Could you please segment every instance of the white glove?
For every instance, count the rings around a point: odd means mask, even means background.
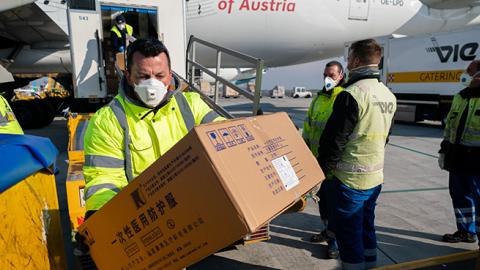
[[[444,153],[440,153],[438,159],[438,163],[439,167],[443,170],[445,167],[445,155]]]
[[[137,39],[135,37],[128,35],[127,34],[127,38],[129,42],[133,42]]]

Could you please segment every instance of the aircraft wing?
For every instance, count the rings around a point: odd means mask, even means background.
[[[29,4],[34,2],[37,0],[2,0],[0,4],[0,12],[18,7],[20,6]]]
[[[480,0],[420,0],[422,3],[431,8],[438,9],[451,9],[466,8],[471,7],[480,6]]]
[[[16,7],[8,9],[2,0],[2,4],[0,4],[0,44],[0,48],[12,47],[16,44],[29,45],[33,48],[36,47],[48,48],[68,45],[68,28],[66,18],[66,4],[61,1],[47,1],[36,1],[7,1],[7,5],[10,2],[17,2],[22,3],[29,2],[28,4],[18,5]]]

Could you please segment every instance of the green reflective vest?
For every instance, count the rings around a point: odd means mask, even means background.
[[[121,38],[122,37],[121,32],[118,28],[117,25],[114,25],[111,29],[111,31],[115,33],[117,36],[117,37]],[[127,24],[126,23],[126,27],[125,27],[127,35],[132,36],[133,32],[133,27]]]
[[[358,122],[349,138],[340,160],[332,173],[346,185],[353,189],[364,190],[372,188],[383,183],[383,172],[385,145],[396,109],[396,99],[389,89],[376,79],[363,79],[351,85],[344,90],[351,94],[356,101],[359,109]]]
[[[468,99],[462,98],[460,94],[456,94],[452,102],[451,108],[448,114],[444,134],[444,139],[455,145],[458,139],[459,144],[462,145],[476,147],[480,147],[480,98],[475,98],[473,97]],[[468,110],[466,118],[465,125],[461,138],[457,138],[457,134],[459,126],[464,110]]]
[[[310,106],[305,119],[303,126],[303,137],[305,141],[314,155],[314,156],[318,157],[319,142],[324,129],[327,122],[332,112],[334,102],[337,96],[344,89],[340,86],[337,86],[328,93],[322,91],[315,97]]]
[[[6,99],[2,96],[0,94],[0,133],[7,134],[24,134],[23,131],[14,114]]]
[[[102,108],[90,119],[85,135],[84,143],[85,163],[83,169],[86,182],[85,198],[87,211],[99,209],[131,181],[179,141],[196,125],[223,119],[206,104],[201,99],[197,93],[187,93],[177,92],[169,101],[155,113],[148,114],[145,118],[141,119],[151,109],[136,105],[127,97],[122,94],[117,95],[108,106]]]

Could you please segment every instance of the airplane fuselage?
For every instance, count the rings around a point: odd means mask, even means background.
[[[267,66],[280,66],[308,62],[335,56],[342,55],[344,43],[362,39],[394,34],[411,35],[448,30],[479,22],[478,13],[465,8],[463,14],[457,10],[454,18],[447,17],[455,11],[433,11],[417,0],[369,0],[363,1],[349,0],[194,0],[186,1],[187,22],[187,32],[205,40],[209,40],[226,47],[234,49],[265,60]]]

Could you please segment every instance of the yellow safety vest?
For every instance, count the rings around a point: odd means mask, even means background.
[[[363,190],[369,189],[383,183],[383,173],[385,146],[396,108],[396,98],[387,87],[376,79],[362,79],[343,90],[350,93],[357,103],[359,111],[358,122],[349,138],[340,160],[332,173],[346,185],[354,189]]]
[[[117,37],[121,38],[122,36],[121,32],[118,28],[116,24],[111,28],[112,33],[113,31],[117,36]],[[126,25],[127,35],[131,36],[133,33],[133,27],[127,24]]]
[[[303,137],[305,141],[314,155],[314,156],[318,157],[319,142],[324,129],[327,122],[333,110],[334,103],[337,96],[343,89],[340,85],[331,90],[331,93],[320,92],[314,99],[311,104],[307,113],[303,126]]]
[[[476,147],[480,147],[480,98],[473,97],[468,99],[462,98],[460,94],[456,94],[452,102],[451,108],[448,114],[444,134],[444,139],[455,145],[458,138],[459,140],[459,144],[462,145]],[[468,110],[464,129],[460,139],[457,137],[457,133],[462,116],[465,110]]]
[[[0,94],[0,133],[7,134],[24,134],[24,133],[13,112],[13,111],[9,105],[8,101],[2,96]]]
[[[85,158],[84,173],[86,184],[85,198],[87,211],[99,209],[131,181],[179,141],[196,125],[224,119],[205,104],[197,93],[187,93],[177,92],[169,101],[155,113],[151,113],[141,119],[151,109],[136,105],[127,97],[123,94],[117,95],[108,106],[101,108],[90,120],[85,134],[84,145]]]

